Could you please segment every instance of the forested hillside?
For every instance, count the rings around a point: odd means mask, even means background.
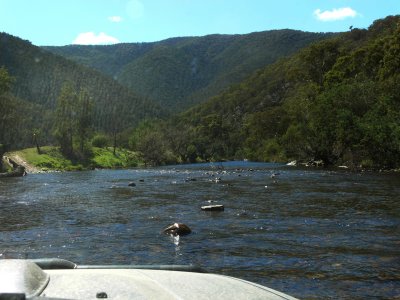
[[[143,123],[136,131],[131,140],[132,146],[146,154],[148,160],[154,162],[210,160],[229,159],[248,159],[261,161],[320,160],[326,165],[344,164],[350,167],[400,168],[400,16],[390,16],[382,20],[375,21],[368,30],[354,29],[335,37],[312,44],[289,58],[281,60],[259,71],[248,79],[202,105],[193,108],[170,121],[155,125]]]
[[[8,147],[16,148],[40,142],[57,144],[64,156],[88,158],[90,145],[101,147],[113,144],[114,152],[122,133],[124,137],[124,145],[141,154],[146,162],[154,164],[230,159],[247,159],[261,161],[320,161],[326,165],[346,165],[350,167],[400,168],[400,16],[391,16],[374,22],[368,29],[351,28],[348,32],[329,36],[286,30],[267,33],[258,33],[241,36],[210,36],[199,38],[178,38],[152,44],[125,44],[110,46],[71,46],[52,50],[67,51],[79,61],[95,65],[98,70],[91,69],[32,45],[28,42],[6,34],[0,34],[0,155]],[[165,121],[150,119],[165,115],[163,108],[181,109],[222,90],[220,94]],[[318,40],[288,57],[280,57],[301,44]],[[162,108],[143,95],[151,96],[161,104]],[[244,75],[252,73],[246,80],[238,82]],[[266,40],[275,47],[266,49]],[[134,87],[142,96],[133,93]]]
[[[112,79],[99,72],[66,59],[35,46],[28,42],[4,33],[0,33],[0,67],[4,68],[13,79],[7,90],[9,101],[15,104],[14,114],[19,116],[18,129],[18,141],[12,142],[16,147],[31,143],[31,137],[33,129],[41,132],[43,142],[51,141],[52,136],[51,132],[54,128],[54,114],[56,103],[63,85],[70,83],[73,89],[78,92],[84,90],[90,98],[93,105],[92,121],[94,129],[110,133],[110,132],[121,131],[129,126],[133,126],[145,118],[163,115],[163,110],[149,99],[145,99],[137,95],[131,90],[122,86]],[[5,143],[3,139],[0,143]]]
[[[113,78],[123,85],[135,91],[138,95],[153,99],[165,108],[175,112],[181,111],[197,103],[203,102],[211,96],[216,95],[230,85],[239,82],[247,77],[256,70],[274,62],[279,58],[293,53],[314,41],[326,38],[333,34],[312,33],[290,30],[275,30],[242,35],[212,35],[200,37],[175,38],[153,43],[120,44],[105,46],[89,46],[73,45],[61,47],[45,47],[45,49],[96,69]]]

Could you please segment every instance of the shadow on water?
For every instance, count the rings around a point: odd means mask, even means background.
[[[16,179],[0,181],[0,258],[13,258],[61,257],[83,264],[197,264],[213,272],[230,275],[260,283],[303,299],[336,299],[395,298],[400,296],[400,179],[398,174],[352,173],[341,171],[290,168],[283,165],[239,162],[178,166],[139,170],[109,170],[69,173],[38,174]],[[192,233],[179,239],[163,234],[162,229],[175,222],[185,223],[191,227]],[[201,205],[222,204],[226,207],[222,212],[201,212]]]

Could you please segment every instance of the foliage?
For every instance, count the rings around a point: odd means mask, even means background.
[[[20,121],[20,117],[18,113],[17,103],[15,98],[9,92],[14,81],[15,80],[3,66],[0,69],[0,144],[3,151],[0,151],[1,158],[6,148],[10,146],[14,141],[14,135],[18,128],[18,122]],[[0,165],[1,167],[1,160]]]
[[[397,72],[400,68],[400,16],[391,16],[385,19],[374,22],[368,30],[353,29],[349,32],[313,44],[301,50],[293,56],[283,59],[257,72],[241,83],[230,88],[220,95],[167,121],[152,125],[142,132],[144,140],[149,139],[157,144],[158,161],[154,158],[156,154],[150,160],[163,164],[162,153],[172,153],[176,160],[184,162],[197,160],[240,159],[244,158],[261,161],[310,160],[322,160],[326,165],[339,164],[346,164],[352,167],[365,166],[373,167],[396,168],[400,167],[400,76]],[[150,148],[136,148],[139,152]],[[179,135],[180,139],[170,138]]]
[[[31,129],[35,128],[41,131],[43,143],[54,143],[52,132],[54,121],[54,113],[59,95],[64,84],[69,81],[75,91],[84,91],[91,96],[90,107],[92,128],[97,131],[103,131],[111,134],[110,122],[113,118],[111,108],[117,104],[122,108],[118,110],[118,117],[120,125],[120,130],[134,126],[146,117],[161,116],[165,115],[164,110],[150,99],[145,99],[119,84],[112,78],[92,69],[85,67],[35,46],[28,42],[4,33],[0,33],[0,66],[4,66],[12,77],[16,78],[9,91],[18,102],[24,102],[23,106],[18,106],[18,113],[25,121],[20,124],[18,140],[13,142],[13,148],[32,145],[32,134]],[[10,81],[0,85],[0,89],[10,87]],[[82,143],[78,142],[78,148],[82,147]],[[87,135],[88,131],[80,134]]]
[[[74,164],[71,160],[64,157],[57,147],[53,147],[46,146],[42,148],[42,154],[39,155],[36,150],[36,148],[29,148],[21,150],[14,152],[24,159],[25,161],[34,166],[45,171],[52,170],[56,170],[65,171],[81,169],[84,168],[79,164]]]
[[[61,151],[66,157],[72,157],[73,153],[73,140],[75,128],[75,119],[76,111],[75,111],[77,100],[77,96],[71,83],[66,83],[62,88],[59,96],[57,100],[56,112],[55,133],[56,138],[59,143]]]
[[[165,135],[157,130],[155,130],[154,123],[148,120],[141,123],[135,131],[134,131],[130,140],[130,147],[141,153],[142,158],[147,164],[154,165],[158,165],[177,161],[172,157],[167,145],[168,144],[165,138]]]
[[[98,168],[126,168],[137,167],[143,164],[141,159],[137,153],[124,149],[117,149],[115,155],[114,154],[112,148],[101,148],[93,147],[93,157],[91,161],[92,166]]]
[[[93,147],[104,148],[109,145],[109,140],[107,136],[103,134],[96,134],[92,139],[91,143]]]
[[[88,148],[88,140],[93,132],[99,131],[109,135],[115,151],[118,146],[128,145],[127,131],[145,119],[164,117],[169,110],[180,110],[221,90],[232,82],[238,82],[256,69],[272,62],[283,55],[290,53],[313,41],[324,38],[329,35],[287,30],[237,36],[218,35],[194,38],[177,38],[156,43],[97,46],[37,47],[28,42],[5,33],[0,33],[0,66],[4,66],[0,73],[0,90],[8,90],[1,95],[1,102],[8,105],[1,105],[1,142],[9,145],[11,149],[33,146],[37,140],[33,139],[33,130],[40,131],[40,145],[62,143],[63,152],[69,156],[75,155],[82,156]],[[61,117],[60,109],[56,112],[58,99],[64,96],[63,104],[68,106],[65,91],[65,83],[69,83],[75,95],[70,99],[76,107],[79,101],[85,99],[85,94],[90,96],[90,106],[80,104],[81,110],[72,107],[67,110],[74,114],[74,124],[68,124],[68,116]],[[77,63],[54,54],[49,51],[74,59]],[[79,64],[86,64],[92,68],[85,67]],[[159,105],[149,98],[154,98]],[[180,139],[175,134],[175,140]]]
[[[9,75],[9,73],[5,67],[3,65],[0,69],[0,94],[3,94],[9,91],[13,82],[15,79]]]
[[[150,44],[86,48],[82,46],[50,49],[99,68],[104,74],[81,66],[6,34],[0,34],[0,64],[10,70],[0,69],[0,144],[15,146],[32,143],[33,130],[39,130],[41,139],[54,143],[49,130],[55,125],[57,139],[63,153],[78,161],[72,163],[75,168],[94,166],[122,166],[135,165],[141,158],[149,165],[228,159],[248,159],[261,161],[310,160],[322,160],[326,165],[343,164],[355,167],[361,166],[392,168],[400,168],[400,74],[400,16],[390,16],[382,20],[377,20],[367,30],[353,29],[342,34],[328,35],[309,34],[287,30],[238,36],[210,36],[199,38],[178,38]],[[104,132],[112,144],[112,151],[89,146],[88,140],[93,132]],[[218,95],[168,119],[162,119],[168,109],[180,111],[213,95]],[[131,147],[133,154],[119,154],[121,144]],[[161,102],[162,109],[148,98]],[[128,88],[134,88],[141,96],[137,96]],[[111,56],[113,61],[108,67],[106,62]],[[282,54],[295,54],[282,59]],[[12,77],[19,78],[12,86]],[[116,52],[122,54],[119,62]],[[118,81],[104,75],[112,75]],[[100,156],[92,161],[93,155]]]
[[[86,90],[75,91],[72,84],[69,82],[63,85],[61,92],[57,100],[55,123],[55,136],[59,143],[61,151],[66,157],[71,158],[77,154],[84,159],[91,153],[85,153],[85,146],[87,141],[88,141],[92,126],[91,112],[92,108],[92,102],[90,96]],[[74,139],[76,139],[79,146],[79,152],[74,151]]]
[[[78,161],[69,159],[64,156],[58,147],[44,146],[40,155],[37,153],[36,148],[29,148],[11,153],[13,154],[17,154],[30,164],[44,171],[51,171],[55,170],[62,171],[72,171],[96,168],[121,168],[136,167],[142,164],[138,154],[131,151],[123,149],[117,150],[116,156],[114,155],[111,148],[101,148],[93,147],[92,152],[92,157],[86,161]]]
[[[89,138],[89,135],[93,126],[92,121],[92,117],[93,101],[88,93],[85,89],[81,89],[78,95],[75,114],[76,124],[76,131],[79,143],[79,148],[81,153],[83,153],[85,144]]]

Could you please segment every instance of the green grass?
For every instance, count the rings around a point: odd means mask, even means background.
[[[41,147],[41,154],[38,154],[36,148],[30,148],[13,152],[23,158],[27,163],[45,171],[55,170],[64,171],[71,171],[98,168],[127,168],[140,166],[142,163],[138,155],[134,152],[124,149],[118,149],[114,156],[112,148],[101,148],[93,147],[90,152],[92,155],[84,160],[73,160],[65,158],[61,153],[58,147],[46,146]]]
[[[30,148],[14,152],[25,160],[29,164],[41,169],[45,171],[50,170],[71,170],[76,169],[77,166],[72,163],[72,161],[65,158],[56,147],[44,146],[46,147],[41,147],[42,154],[38,155],[36,148]]]
[[[137,153],[124,149],[117,149],[114,156],[112,148],[102,148],[92,147],[93,157],[91,161],[94,167],[101,168],[124,168],[137,167],[143,164],[139,157]]]

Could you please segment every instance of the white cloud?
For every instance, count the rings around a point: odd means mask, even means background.
[[[102,32],[97,35],[93,32],[88,32],[84,33],[80,33],[75,39],[72,43],[74,44],[87,45],[109,44],[112,44],[119,43],[119,40],[116,38],[108,35],[103,32]]]
[[[356,11],[349,7],[345,7],[343,8],[335,9],[322,11],[319,9],[314,10],[314,14],[318,20],[323,21],[331,21],[342,20],[349,17],[353,18],[357,16],[358,14]]]
[[[118,16],[110,16],[109,18],[108,16],[108,20],[112,22],[117,23],[121,22],[123,20],[122,17]]]

